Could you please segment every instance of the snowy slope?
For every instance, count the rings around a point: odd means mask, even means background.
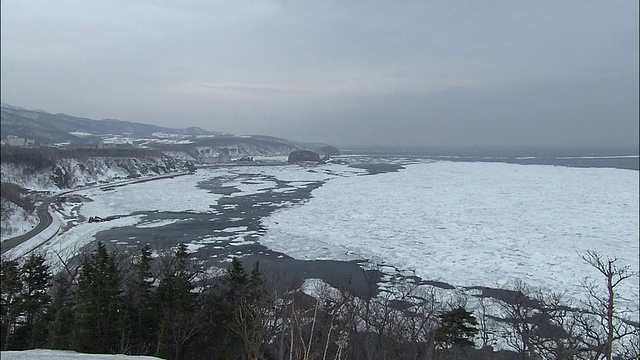
[[[29,213],[22,208],[11,202],[1,198],[3,212],[1,218],[1,226],[0,237],[4,239],[10,236],[14,236],[24,234],[33,228],[37,223],[37,218],[34,213]]]

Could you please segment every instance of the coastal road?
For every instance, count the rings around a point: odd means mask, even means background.
[[[48,210],[51,203],[58,197],[64,194],[59,194],[55,196],[47,198],[36,209],[36,213],[38,217],[38,224],[28,232],[22,235],[14,237],[2,242],[0,246],[1,255],[7,251],[27,241],[33,237],[39,234],[51,225],[53,218]]]
[[[110,188],[123,186],[136,183],[139,183],[168,178],[172,178],[178,176],[182,176],[190,174],[190,172],[175,173],[160,175],[154,177],[123,181],[115,183],[97,185],[65,191],[47,198],[36,208],[36,213],[38,217],[38,223],[33,229],[26,233],[6,240],[0,243],[0,255],[8,251],[38,235],[52,224],[53,218],[49,210],[50,205],[60,197],[70,193],[96,188]],[[32,250],[40,246],[50,240],[56,234],[54,234],[32,249]]]

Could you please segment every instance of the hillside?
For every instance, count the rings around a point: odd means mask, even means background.
[[[9,135],[32,139],[43,144],[50,144],[63,142],[84,143],[96,140],[105,135],[129,135],[133,137],[145,137],[163,133],[188,136],[199,135],[212,135],[217,134],[199,128],[173,129],[152,125],[112,119],[96,120],[62,114],[51,114],[41,110],[29,110],[5,104],[1,104],[1,129],[3,138]]]
[[[268,136],[256,135],[236,135],[219,132],[209,131],[195,127],[176,129],[114,119],[96,120],[62,114],[53,114],[40,110],[28,110],[2,103],[1,109],[0,126],[3,140],[10,136],[34,140],[37,145],[54,145],[70,147],[109,147],[126,146],[164,150],[167,154],[201,162],[217,162],[218,158],[228,155],[232,157],[287,155],[294,150],[315,150],[327,145],[319,143],[306,143]]]

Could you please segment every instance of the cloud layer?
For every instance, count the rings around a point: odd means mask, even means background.
[[[19,106],[96,118],[117,118],[174,127],[199,126],[205,129],[245,134],[260,133],[302,140],[324,141],[342,145],[638,145],[638,65],[639,59],[638,2],[556,1],[526,2],[318,1],[56,1],[9,0],[1,2],[1,71],[2,101]]]

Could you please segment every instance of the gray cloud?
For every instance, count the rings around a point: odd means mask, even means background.
[[[14,105],[95,118],[116,118],[175,127],[192,126],[236,133],[258,133],[344,145],[517,144],[543,145],[566,144],[603,145],[638,144],[638,2],[630,1],[611,4],[597,1],[479,2],[302,1],[290,2],[268,1],[227,2],[219,1],[58,1],[9,0],[1,2],[1,71],[2,101]]]

